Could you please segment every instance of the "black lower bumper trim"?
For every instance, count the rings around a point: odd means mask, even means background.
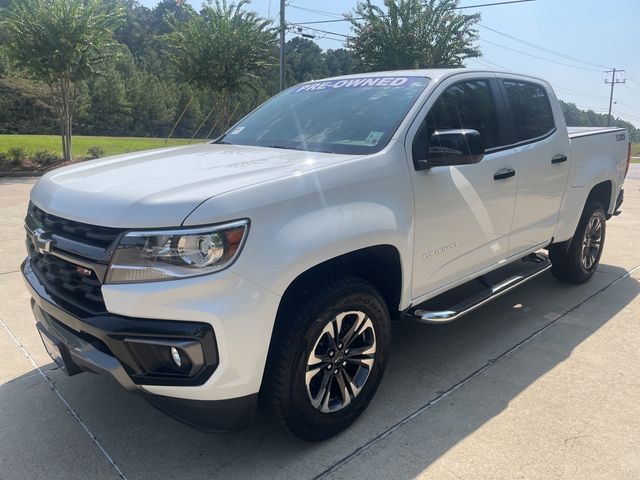
[[[232,399],[209,401],[202,401],[161,396],[143,393],[144,398],[160,411],[196,429],[209,433],[220,433],[241,430],[250,426],[254,421],[258,396],[257,394]]]
[[[194,428],[209,432],[221,432],[238,430],[247,427],[253,422],[257,400],[257,394],[227,400],[201,401],[154,395],[144,390],[144,385],[168,385],[177,386],[200,385],[207,380],[218,365],[217,347],[211,326],[203,323],[130,318],[111,314],[103,314],[96,316],[79,317],[71,314],[59,306],[47,293],[31,269],[28,260],[22,264],[22,271],[32,298],[32,309],[47,350],[58,350],[59,358],[51,357],[70,375],[85,372],[97,373],[112,379],[127,390],[141,395],[160,410]],[[174,378],[152,377],[141,371],[135,355],[130,346],[132,339],[170,340],[187,339],[201,343],[206,363],[201,372],[193,378]]]
[[[67,340],[76,338],[92,346],[94,350],[115,358],[134,384],[178,386],[195,386],[204,384],[218,366],[218,355],[215,337],[211,325],[199,322],[149,319],[128,317],[106,313],[82,316],[70,313],[57,303],[48,293],[31,268],[30,262],[26,259],[21,268],[28,288],[32,296],[32,308],[38,321],[49,326],[47,330],[56,330],[62,333],[68,332],[70,336]],[[132,344],[131,339],[144,339],[152,342],[154,338],[160,342],[173,340],[177,342],[193,340],[202,346],[202,368],[189,376],[165,375],[147,371],[143,360]]]

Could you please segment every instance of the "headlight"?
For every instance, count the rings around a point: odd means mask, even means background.
[[[106,277],[106,283],[127,283],[165,280],[189,277],[211,273],[228,267],[235,261],[244,243],[248,229],[249,220],[240,220],[228,224],[190,229],[184,229],[130,232],[123,236],[115,252]]]

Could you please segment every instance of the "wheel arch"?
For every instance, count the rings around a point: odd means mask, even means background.
[[[615,197],[619,191],[619,187],[613,179],[601,178],[595,180],[589,189],[589,186],[581,187],[573,187],[569,186],[564,203],[559,215],[559,222],[554,235],[554,243],[560,243],[570,241],[574,234],[581,216],[585,208],[589,201],[595,200],[601,203],[604,208],[608,220],[610,218],[615,207]]]
[[[584,205],[583,210],[587,203],[592,200],[595,200],[601,203],[604,209],[607,214],[607,218],[611,217],[610,216],[609,212],[614,200],[612,199],[613,191],[613,183],[610,179],[605,181],[601,182],[592,187]]]
[[[292,305],[295,305],[297,296],[304,295],[305,291],[334,278],[347,275],[355,276],[366,280],[376,287],[382,296],[392,317],[399,315],[403,288],[402,262],[400,252],[395,246],[387,244],[380,244],[352,251],[324,261],[302,272],[289,284],[281,298],[276,319],[276,323],[284,317],[283,312]]]

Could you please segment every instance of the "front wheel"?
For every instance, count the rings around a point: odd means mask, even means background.
[[[598,201],[589,201],[585,207],[575,233],[568,246],[552,245],[549,249],[549,256],[552,263],[552,273],[559,279],[574,283],[584,283],[592,277],[596,270],[602,254],[605,240],[606,228],[606,215],[603,207]]]
[[[386,363],[390,332],[389,314],[383,298],[371,284],[359,278],[350,277],[330,282],[309,295],[304,301],[298,301],[293,308],[285,308],[286,314],[278,320],[272,343],[263,391],[269,407],[278,419],[296,436],[306,441],[319,441],[330,437],[345,429],[358,418],[374,395],[381,380]]]

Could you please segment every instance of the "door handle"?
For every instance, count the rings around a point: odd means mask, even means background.
[[[556,164],[566,162],[568,159],[567,155],[557,155],[553,157],[552,156],[551,162],[552,164]]]
[[[504,168],[499,170],[494,174],[494,180],[501,180],[516,176],[516,172],[514,169],[508,168]]]

